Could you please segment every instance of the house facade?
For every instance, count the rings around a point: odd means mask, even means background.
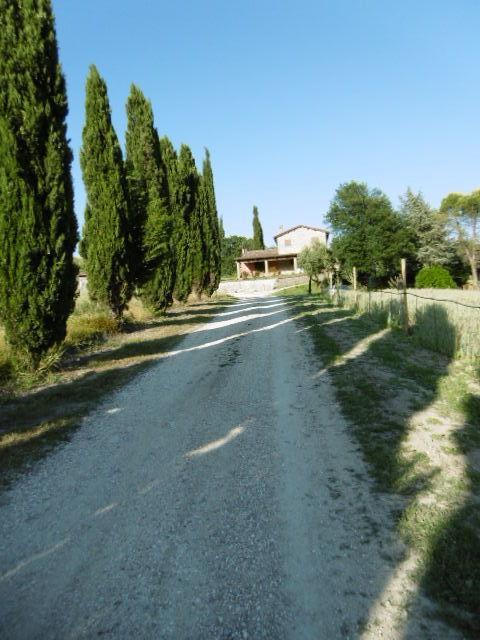
[[[326,245],[328,241],[329,232],[324,229],[307,225],[297,225],[297,226],[284,230],[282,226],[274,238],[277,246],[271,249],[244,251],[240,257],[236,259],[237,271],[237,278],[283,274],[291,274],[301,272],[297,263],[298,252],[308,246],[316,239]]]

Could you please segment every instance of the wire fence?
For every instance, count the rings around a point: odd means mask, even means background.
[[[338,304],[367,316],[380,325],[401,328],[408,324],[412,336],[420,345],[440,353],[453,357],[480,359],[480,292],[471,291],[440,290],[436,289],[420,290],[411,290],[384,289],[376,291],[354,290],[342,290],[336,295]]]

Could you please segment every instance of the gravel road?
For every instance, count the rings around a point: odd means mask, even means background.
[[[133,638],[190,640],[203,639],[327,639],[364,637],[368,617],[403,553],[390,534],[388,509],[373,490],[357,446],[348,434],[326,375],[314,376],[321,368],[312,351],[309,334],[281,299],[239,301],[183,340],[178,349],[103,402],[73,435],[0,496],[0,635],[1,639]]]

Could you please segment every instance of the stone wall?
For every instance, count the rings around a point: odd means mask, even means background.
[[[272,293],[276,290],[287,287],[308,283],[308,277],[304,275],[287,277],[250,279],[222,281],[219,286],[217,292],[238,297],[247,297],[257,295]]]

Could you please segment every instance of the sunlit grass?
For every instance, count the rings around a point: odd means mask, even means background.
[[[422,346],[446,355],[467,358],[480,358],[480,292],[472,290],[409,289],[407,299],[409,324],[412,330],[412,337]],[[366,315],[383,326],[402,328],[404,315],[403,293],[396,290],[374,291],[364,291],[342,290],[339,299],[341,305],[354,310],[360,315]]]

